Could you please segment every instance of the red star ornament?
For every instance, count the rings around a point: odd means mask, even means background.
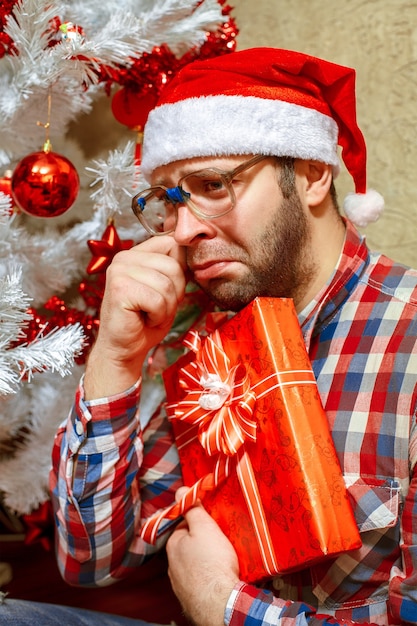
[[[122,240],[120,239],[113,223],[112,222],[106,227],[101,240],[88,240],[87,243],[93,255],[93,257],[87,267],[87,273],[91,274],[103,272],[107,269],[116,253],[122,250],[128,249],[133,246],[134,240]]]

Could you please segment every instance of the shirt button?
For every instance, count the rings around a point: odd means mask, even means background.
[[[81,436],[84,432],[84,429],[82,423],[79,421],[77,421],[75,425],[75,428],[77,435]]]

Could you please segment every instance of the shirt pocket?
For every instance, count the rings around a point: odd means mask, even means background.
[[[395,526],[398,520],[400,507],[400,486],[398,481],[393,479],[383,480],[369,479],[371,480],[360,479],[347,486],[348,493],[350,497],[353,508],[355,518],[360,533],[380,529],[389,528]]]
[[[382,480],[361,478],[347,485],[347,488],[362,541],[362,546],[358,549],[341,555],[334,560],[322,563],[312,568],[313,592],[322,608],[333,609],[345,609],[377,603],[387,599],[390,568],[400,559],[400,483],[393,479]],[[364,597],[365,586],[369,593]]]

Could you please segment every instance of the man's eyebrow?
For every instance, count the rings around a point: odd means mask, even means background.
[[[175,175],[175,179],[169,177],[169,176],[157,178],[155,182],[154,181],[153,186],[163,186],[168,188],[177,186],[178,181],[184,176],[189,173],[191,173],[195,170],[181,170]]]
[[[171,187],[177,186],[179,180],[185,176],[191,174],[198,174],[202,172],[214,170],[219,170],[223,172],[227,172],[229,170],[212,164],[208,164],[204,165],[202,163],[200,167],[192,167],[185,165],[175,174],[175,179],[168,181],[168,175],[166,179],[165,177],[158,178],[153,182],[152,186],[162,186],[170,188]],[[234,169],[231,165],[229,169]]]

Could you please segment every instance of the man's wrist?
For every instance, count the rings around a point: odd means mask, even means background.
[[[85,395],[84,380],[84,375],[80,381],[80,400],[85,407],[90,410],[101,405],[115,404],[120,400],[124,400],[130,396],[132,399],[132,403],[138,404],[141,391],[142,381],[142,377],[139,377],[131,386],[116,394],[106,395],[92,399],[86,399]]]
[[[245,587],[245,583],[242,581],[237,582],[229,596],[226,605],[224,617],[224,622],[226,626],[230,624],[233,614],[235,606],[238,600],[239,595],[244,587]]]
[[[133,359],[128,362],[121,362],[113,361],[101,353],[95,352],[93,348],[87,363],[84,379],[84,397],[87,402],[101,398],[107,398],[111,396],[116,396],[123,393],[135,385],[140,377],[144,359],[140,358]]]

